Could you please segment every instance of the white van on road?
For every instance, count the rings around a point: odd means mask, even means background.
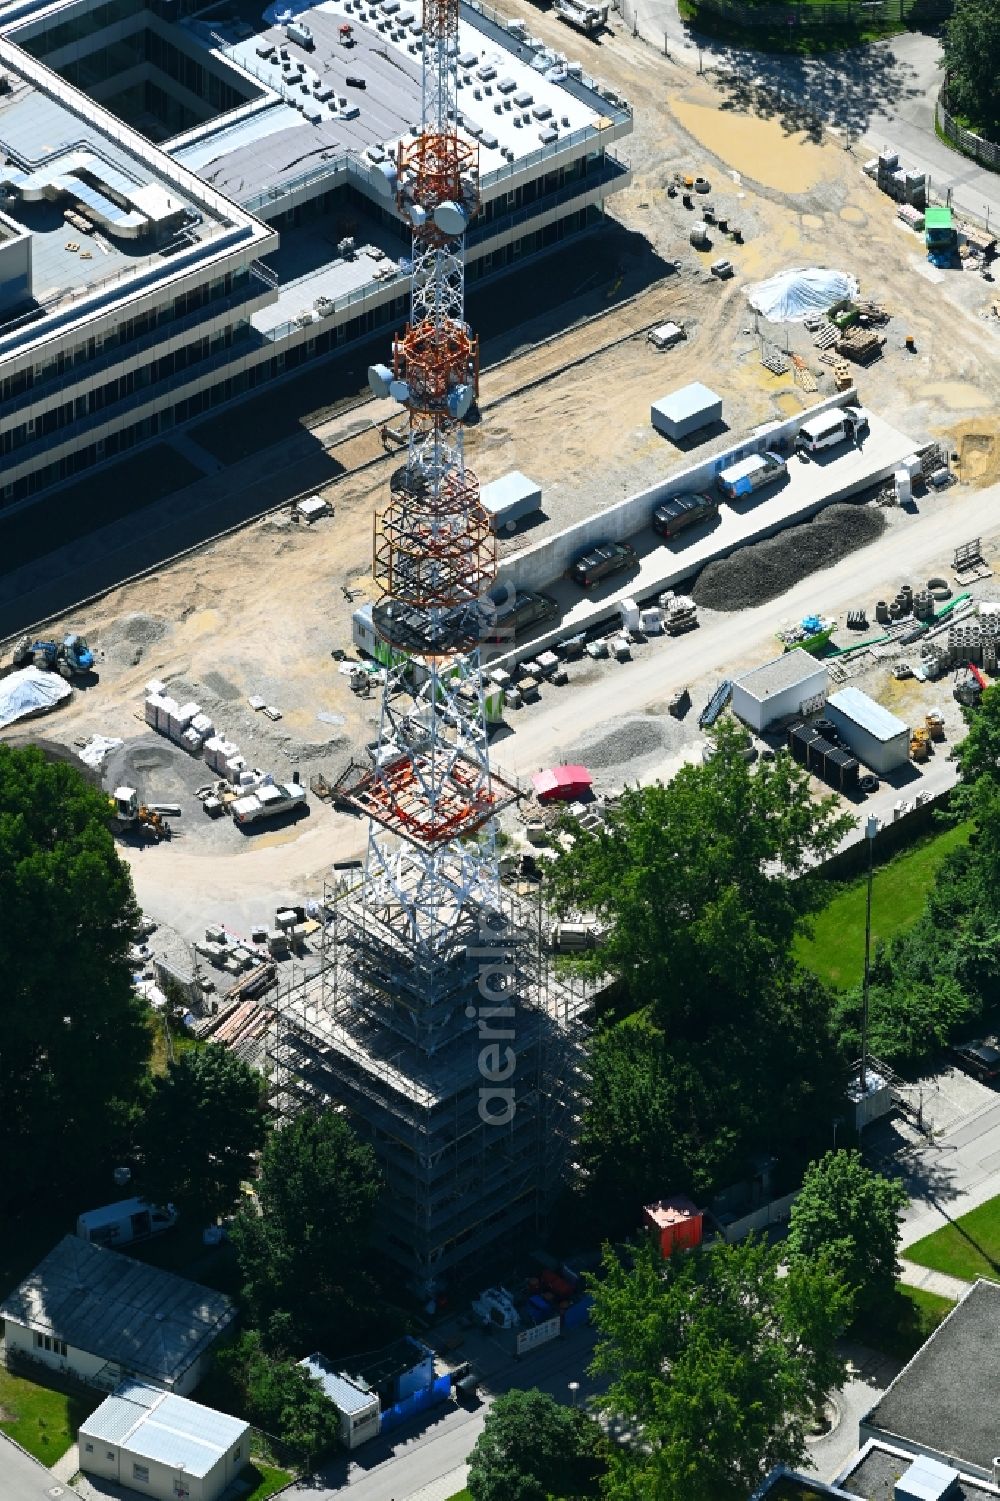
[[[831,409],[810,419],[800,428],[796,438],[796,448],[803,453],[816,452],[846,440],[856,443],[858,434],[869,426],[868,412],[859,407],[844,407]]]

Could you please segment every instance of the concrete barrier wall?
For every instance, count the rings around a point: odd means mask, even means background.
[[[772,1225],[785,1222],[789,1219],[791,1209],[800,1192],[797,1190],[779,1199],[772,1201],[740,1219],[724,1227],[725,1240],[730,1244],[743,1240],[751,1233],[763,1231]]]
[[[649,525],[655,505],[679,493],[710,488],[720,470],[754,453],[761,452],[778,440],[794,436],[809,417],[858,398],[854,387],[846,391],[830,396],[799,414],[780,422],[766,424],[738,444],[712,457],[673,474],[649,488],[623,500],[504,560],[498,571],[499,582],[534,590],[541,589],[564,574],[572,562],[589,546],[600,541],[623,541]]]

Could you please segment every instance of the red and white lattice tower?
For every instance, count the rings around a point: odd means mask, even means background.
[[[379,596],[372,622],[395,662],[386,674],[374,768],[353,786],[353,803],[371,820],[363,892],[367,950],[374,939],[395,951],[407,995],[373,983],[359,987],[357,1003],[429,1054],[467,1028],[466,1007],[447,955],[500,905],[494,819],[516,790],[491,773],[479,651],[485,598],[495,578],[496,547],[475,476],[464,465],[462,423],[478,388],[478,346],[464,318],[464,233],[479,204],[477,147],[456,129],[459,0],[425,0],[423,20],[423,117],[419,134],[401,143],[389,175],[399,208],[412,226],[412,283],[410,323],[394,343],[392,364],[370,370],[372,389],[398,399],[409,415],[407,460],[391,477],[389,502],[375,521],[373,573]]]

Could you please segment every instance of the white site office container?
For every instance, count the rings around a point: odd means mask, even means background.
[[[880,704],[855,687],[847,687],[830,696],[826,710],[827,716],[835,726],[842,740],[859,761],[876,773],[883,775],[909,763],[910,728]]]
[[[812,711],[822,702],[828,687],[827,669],[805,650],[795,649],[743,675],[733,682],[732,705],[734,713],[752,729],[759,732],[785,717]]]

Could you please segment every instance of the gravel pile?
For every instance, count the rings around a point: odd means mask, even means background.
[[[168,621],[139,612],[133,612],[115,620],[112,624],[93,633],[93,640],[105,654],[125,665],[138,665],[145,650],[162,640],[170,628]]]
[[[750,608],[779,596],[813,572],[833,565],[850,553],[880,538],[886,526],[885,514],[875,507],[834,503],[814,520],[788,529],[767,540],[745,546],[727,558],[710,563],[700,573],[691,592],[697,605],[721,611],[731,611]]]
[[[603,769],[623,767],[633,762],[664,751],[665,737],[659,725],[645,716],[625,721],[605,733],[596,732],[581,739],[574,748],[573,756],[590,769]]]

